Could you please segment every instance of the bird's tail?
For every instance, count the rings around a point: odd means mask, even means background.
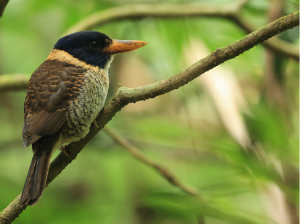
[[[50,150],[47,150],[43,151],[36,151],[33,156],[31,163],[25,183],[21,197],[20,204],[21,206],[26,205],[32,206],[33,205],[37,203],[43,192],[46,185],[51,155],[52,155],[52,151]]]

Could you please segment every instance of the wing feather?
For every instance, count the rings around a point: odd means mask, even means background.
[[[78,98],[79,89],[84,79],[84,74],[86,71],[80,67],[54,60],[46,60],[32,75],[29,83],[24,106],[24,123],[22,135],[24,143],[23,147],[30,145],[36,141],[42,136],[56,133],[62,126],[66,122],[69,110],[70,100]]]

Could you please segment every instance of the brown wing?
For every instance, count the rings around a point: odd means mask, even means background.
[[[32,75],[29,83],[24,105],[24,123],[22,135],[23,137],[23,147],[28,146],[38,140],[41,136],[56,133],[62,126],[66,120],[69,106],[71,99],[76,99],[79,93],[79,90],[84,78],[85,70],[79,67],[66,63],[54,60],[46,60]]]

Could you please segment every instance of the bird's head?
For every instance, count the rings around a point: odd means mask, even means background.
[[[131,51],[142,47],[148,43],[143,41],[122,40],[118,40],[112,39],[106,35],[102,33],[94,31],[82,31],[80,32],[74,33],[63,37],[58,40],[54,47],[54,50],[62,51],[67,53],[73,57],[80,60],[80,61],[92,66],[98,67],[101,69],[105,68],[110,63],[112,59],[114,54],[119,53]]]

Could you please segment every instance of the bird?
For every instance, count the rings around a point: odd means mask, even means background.
[[[67,35],[59,39],[46,59],[33,73],[28,84],[24,105],[24,123],[22,132],[23,142],[23,148],[32,145],[33,155],[20,200],[20,206],[31,206],[36,204],[42,196],[46,184],[51,156],[55,150],[63,148],[65,144],[78,141],[86,136],[91,126],[103,107],[108,93],[109,81],[109,77],[108,70],[115,54],[131,51],[142,47],[149,43],[143,41],[110,39],[110,37],[103,33],[95,31],[82,31]]]

